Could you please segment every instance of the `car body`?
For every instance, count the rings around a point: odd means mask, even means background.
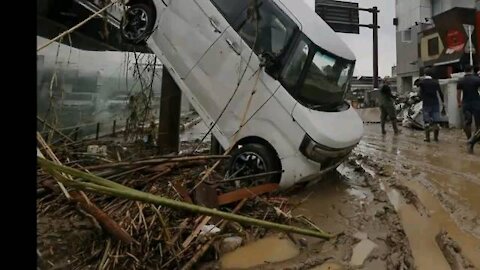
[[[150,19],[154,17],[154,22],[144,22],[152,28],[146,39],[146,44],[160,59],[187,98],[217,139],[223,149],[230,149],[251,144],[260,145],[269,151],[276,160],[272,161],[283,173],[277,179],[282,187],[288,187],[296,183],[317,179],[321,174],[334,169],[348,156],[363,136],[363,123],[355,110],[344,99],[355,65],[355,56],[349,48],[329,26],[310,8],[301,0],[259,0],[255,1],[239,0],[201,0],[183,1],[135,0],[129,2],[132,8],[153,7],[145,15]],[[249,153],[254,153],[258,147],[250,147]]]

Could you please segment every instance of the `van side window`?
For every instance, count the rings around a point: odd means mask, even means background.
[[[288,65],[287,64],[285,68],[282,73],[281,78],[282,85],[288,90],[290,91],[296,86],[300,76],[303,70],[309,54],[309,46],[304,40],[300,40],[297,45],[292,55]]]
[[[244,40],[258,55],[264,53],[269,53],[276,57],[281,56],[286,50],[296,27],[295,23],[286,15],[270,0],[257,0],[256,13],[254,9],[249,7],[243,14],[239,20],[242,20],[237,28],[237,31]]]
[[[234,26],[240,14],[245,10],[247,6],[248,0],[211,0],[212,2],[221,13],[231,26]]]

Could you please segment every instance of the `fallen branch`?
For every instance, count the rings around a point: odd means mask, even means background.
[[[180,210],[183,210],[199,214],[218,217],[243,224],[257,226],[275,230],[294,233],[321,238],[326,239],[330,239],[331,235],[317,231],[276,223],[225,212],[218,210],[182,202],[136,190],[85,172],[75,169],[55,164],[42,158],[37,158],[38,163],[48,172],[52,170],[57,170],[91,182],[92,183],[85,182],[73,181],[63,178],[63,183],[78,189],[81,189],[100,194],[113,196],[160,205]]]

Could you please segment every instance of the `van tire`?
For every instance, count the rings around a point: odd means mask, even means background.
[[[138,3],[130,6],[122,17],[120,25],[120,29],[122,40],[130,44],[138,44],[144,41],[148,38],[152,31],[155,23],[155,15],[154,8],[150,5],[142,3]],[[127,17],[133,22],[127,25]]]
[[[255,143],[249,143],[251,144],[246,144],[233,150],[227,166],[227,178],[234,178],[268,172],[281,171],[279,159],[275,153],[264,145]],[[278,183],[280,179],[281,173],[266,176],[260,179],[244,180],[234,182],[236,187],[254,186],[269,183]],[[235,174],[243,165],[247,166],[242,170],[236,174]]]

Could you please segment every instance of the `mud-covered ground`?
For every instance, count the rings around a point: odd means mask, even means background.
[[[464,134],[459,130],[442,130],[439,143],[423,143],[423,132],[406,129],[398,136],[393,136],[392,130],[385,136],[380,135],[380,126],[376,124],[367,124],[364,138],[354,152],[350,160],[319,182],[302,188],[291,195],[290,202],[299,204],[293,214],[305,216],[321,229],[339,235],[329,242],[312,239],[296,238],[296,245],[288,239],[277,239],[266,248],[262,243],[250,244],[223,258],[224,268],[247,267],[257,269],[480,269],[480,147],[475,155],[467,155]],[[284,246],[277,250],[272,246]],[[291,244],[297,247],[292,252]]]
[[[393,136],[392,130],[386,136],[382,136],[379,131],[379,125],[366,125],[366,132],[364,138],[355,152],[367,156],[369,166],[384,171],[377,177],[385,186],[390,198],[398,212],[409,242],[417,269],[450,269],[447,259],[435,239],[440,230],[446,231],[451,239],[457,243],[462,254],[473,265],[471,269],[480,269],[480,147],[476,146],[476,154],[472,155],[466,153],[466,139],[460,129],[442,129],[440,136],[440,142],[423,143],[423,132],[403,128],[401,136]]]
[[[376,124],[366,124],[364,137],[349,159],[334,172],[327,175],[319,182],[296,188],[283,195],[289,197],[289,202],[294,208],[290,215],[302,218],[323,230],[336,235],[331,241],[325,241],[296,235],[290,236],[273,233],[261,240],[243,244],[235,251],[222,255],[217,262],[203,265],[203,269],[221,268],[226,269],[371,269],[480,269],[480,145],[475,155],[467,155],[464,136],[460,130],[442,130],[439,143],[423,143],[423,132],[403,128],[403,133],[395,137],[390,129],[386,136],[380,135],[380,126]],[[48,226],[39,226],[47,231],[77,231],[70,239],[60,235],[51,241],[65,242],[61,246],[66,249],[80,248],[82,241],[88,241],[92,234],[99,233],[91,223],[80,223],[74,220],[59,229],[52,230],[51,226],[60,223],[42,219],[37,222]],[[201,123],[182,134],[182,141],[191,141],[203,136],[206,127]],[[68,263],[57,265],[56,269],[62,269]],[[46,265],[45,269],[55,269]],[[39,230],[40,235],[46,233]]]

